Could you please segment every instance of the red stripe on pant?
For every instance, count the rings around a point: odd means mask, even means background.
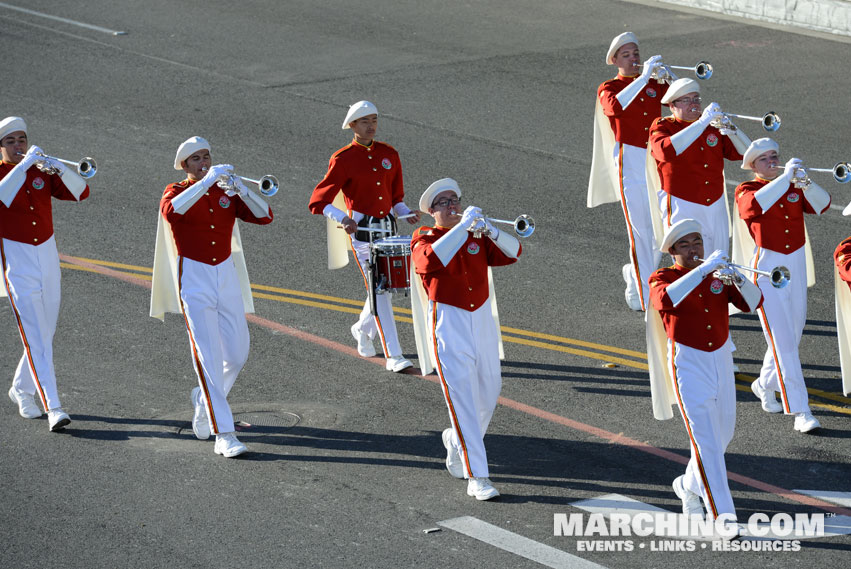
[[[367,276],[363,271],[352,241],[351,234],[349,237],[350,247],[355,258],[355,262],[362,277],[368,295],[372,294]],[[386,357],[389,357],[389,352],[387,348],[383,329],[379,318],[377,314],[377,308],[376,310],[376,314],[373,315],[375,319],[379,335],[380,340],[382,344],[382,349]]]

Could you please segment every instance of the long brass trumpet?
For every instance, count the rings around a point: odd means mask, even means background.
[[[760,117],[721,112],[725,116],[719,120],[712,121],[711,124],[716,127],[721,128],[730,126],[733,123],[728,119],[731,117],[761,122],[764,129],[769,132],[773,132],[779,129],[781,125],[781,117],[776,113],[771,111]]]
[[[43,159],[36,163],[38,168],[48,174],[54,174],[58,173],[55,169],[45,166],[44,159],[52,159],[67,165],[75,166],[79,175],[84,179],[88,179],[94,176],[97,171],[97,165],[95,160],[90,157],[86,157],[78,162],[75,162],[48,155],[41,152],[35,154]],[[23,155],[23,153],[18,154]]]
[[[268,175],[264,176],[258,180],[248,178],[234,174],[227,174],[220,177],[218,182],[221,188],[226,191],[234,189],[237,178],[257,185],[261,194],[266,197],[270,197],[278,193],[279,185],[277,178],[272,175]]]
[[[848,162],[840,162],[835,164],[833,168],[814,168],[804,167],[803,169],[806,173],[811,172],[831,172],[836,182],[841,183],[848,183],[851,179],[851,164]]]
[[[513,221],[496,219],[492,218],[486,218],[491,222],[512,225],[516,234],[520,237],[525,238],[530,236],[534,233],[535,227],[535,221],[531,216],[523,214],[519,216]]]
[[[706,80],[712,77],[713,73],[713,67],[709,62],[701,61],[692,67],[671,65],[660,63],[659,67],[651,74],[651,77],[659,81],[663,81],[669,83],[673,81],[674,76],[671,72],[671,69],[678,69],[682,70],[693,71],[698,79],[702,80]],[[635,64],[635,67],[640,68],[643,64]]]
[[[742,269],[757,274],[769,277],[770,282],[773,287],[778,289],[786,287],[791,279],[791,274],[788,268],[784,266],[778,266],[769,271],[764,271],[741,265],[730,262],[725,262],[728,268]],[[732,284],[731,280],[732,278],[729,274],[722,273],[723,269],[714,271],[713,275],[722,280],[727,284]],[[705,260],[696,256],[694,258],[695,261],[703,262]]]

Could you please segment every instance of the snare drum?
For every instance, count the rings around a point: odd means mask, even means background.
[[[411,236],[395,236],[377,240],[371,244],[376,273],[376,292],[380,293],[387,292],[407,292],[410,287],[409,273],[411,260]]]

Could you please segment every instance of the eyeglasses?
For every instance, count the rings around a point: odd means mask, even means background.
[[[681,98],[674,101],[674,104],[685,104],[687,105],[692,103],[696,104],[700,104],[702,100],[701,97],[695,97],[690,99],[688,98]]]
[[[450,206],[454,206],[460,204],[462,198],[458,197],[453,198],[445,198],[435,201],[432,205],[432,207],[440,207],[445,208]]]

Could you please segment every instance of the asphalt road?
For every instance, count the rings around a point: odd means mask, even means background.
[[[682,421],[654,421],[641,354],[645,349],[643,317],[625,308],[620,268],[627,258],[622,216],[616,204],[586,209],[594,89],[614,71],[601,63],[612,36],[629,29],[639,35],[645,57],[659,52],[673,65],[710,60],[716,69],[702,96],[734,114],[780,113],[784,125],[775,135],[784,153],[821,168],[849,158],[847,41],[641,4],[605,0],[477,1],[270,2],[12,0],[0,6],[0,37],[4,39],[0,114],[26,117],[31,141],[60,158],[96,157],[99,168],[89,201],[53,205],[57,242],[64,256],[63,301],[55,347],[60,394],[74,421],[62,434],[48,434],[46,420],[24,421],[7,400],[0,413],[0,567],[540,567],[535,562],[449,529],[424,534],[445,520],[469,516],[605,567],[839,567],[851,548],[849,536],[804,540],[798,553],[650,552],[649,547],[628,552],[581,552],[576,537],[553,536],[553,514],[581,512],[572,503],[614,493],[674,512],[680,507],[669,486],[689,453]],[[449,424],[441,393],[433,380],[384,372],[381,360],[357,358],[348,329],[364,293],[354,268],[327,271],[323,220],[306,211],[308,194],[325,172],[328,157],[350,139],[339,127],[350,103],[364,98],[376,102],[380,112],[379,138],[395,146],[402,156],[409,206],[435,178],[456,177],[467,200],[497,218],[533,215],[538,227],[518,264],[495,271],[501,321],[506,331],[503,397],[486,439],[494,482],[504,495],[498,502],[477,503],[444,471],[440,431]],[[224,460],[191,434],[189,393],[194,381],[184,324],[173,314],[164,323],[149,318],[145,270],[152,266],[158,200],[165,185],[181,178],[171,167],[178,144],[196,133],[212,141],[214,161],[232,163],[243,176],[278,175],[283,189],[270,201],[277,218],[270,227],[242,227],[249,272],[257,293],[251,356],[229,399],[249,427],[240,435],[253,452],[238,460]],[[741,376],[736,434],[726,457],[739,518],[755,514],[828,512],[780,489],[849,492],[849,399],[841,397],[835,327],[831,258],[835,245],[849,234],[848,223],[834,208],[808,226],[818,267],[800,353],[821,432],[809,437],[793,432],[791,418],[764,414]],[[737,362],[745,376],[757,374],[765,347],[756,318],[737,315],[732,323]],[[10,378],[22,350],[7,302],[0,309],[0,364]],[[851,195],[827,176],[817,179],[843,207]],[[415,357],[411,326],[399,323],[403,348]],[[740,123],[752,138],[763,134],[755,123]],[[742,181],[745,173],[732,164],[727,180]],[[128,33],[115,36],[79,23]]]

